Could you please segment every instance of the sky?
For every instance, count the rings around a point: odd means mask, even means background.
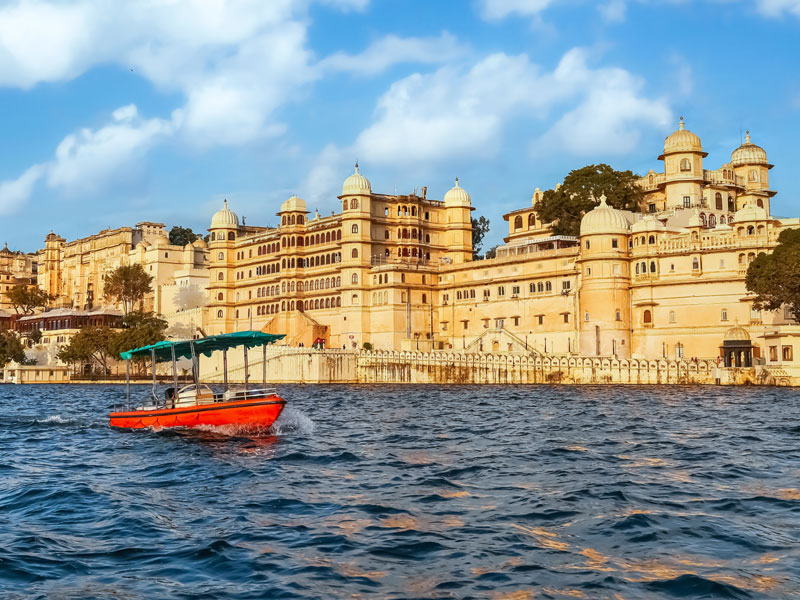
[[[51,230],[69,240],[142,221],[158,221],[205,231],[224,198],[248,225],[276,225],[280,203],[296,192],[324,216],[337,209],[341,185],[358,161],[374,192],[406,194],[427,185],[429,198],[441,199],[457,177],[471,195],[475,215],[492,221],[485,248],[500,243],[508,230],[502,214],[529,205],[534,188],[551,189],[571,170],[602,162],[642,174],[662,168],[657,157],[681,115],[709,153],[705,168],[719,169],[750,130],[753,141],[766,149],[772,164],[773,214],[800,217],[800,179],[790,175],[800,160],[800,67],[800,0],[233,0],[21,0],[0,2],[0,239],[13,249],[36,251]]]

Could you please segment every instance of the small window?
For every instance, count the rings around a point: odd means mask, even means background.
[[[359,230],[357,224],[353,224],[351,228],[351,233],[356,234],[357,234]]]
[[[722,309],[721,312],[721,321],[728,321],[728,312],[726,309]]]
[[[689,159],[685,158],[680,161],[680,169],[682,172],[686,172],[691,171],[691,163]]]
[[[495,319],[495,328],[498,329],[503,329],[504,327],[504,319],[502,318],[499,318]]]
[[[769,349],[769,357],[770,361],[775,362],[778,360],[778,347],[776,346],[770,346]]]
[[[567,280],[563,280],[565,281],[562,281],[562,291],[566,291],[570,290],[571,286],[571,282]]]
[[[590,318],[588,310],[586,313],[585,311],[584,319],[587,323],[588,322]]]
[[[566,324],[570,323],[569,322],[569,313],[562,313],[563,317],[563,322]]]
[[[504,296],[505,293],[504,286],[499,286],[498,289],[498,295],[499,297]]]
[[[650,310],[645,310],[643,314],[643,323],[648,324],[652,323],[652,314]]]
[[[618,308],[615,313],[615,320],[617,321],[621,321],[621,312]]]
[[[353,248],[351,252],[351,257],[355,259],[356,258],[358,258],[358,250],[355,248]]]
[[[519,325],[520,317],[512,317],[513,322],[514,326],[518,326]]]
[[[793,353],[792,346],[784,346],[783,345],[782,350],[783,361],[792,361],[793,359]]]
[[[699,263],[699,259],[695,257],[692,262],[692,269],[695,270],[699,270],[700,266]]]
[[[537,320],[537,324],[539,325],[543,325],[544,323],[544,315],[538,315],[536,316]]]
[[[675,311],[670,311],[669,314],[669,322],[671,323],[675,323]]]
[[[588,240],[586,240],[585,244],[585,248],[588,249],[590,249],[590,241]]]
[[[686,208],[690,208],[691,206],[691,197],[689,196],[684,196],[683,199],[683,206]]]
[[[616,249],[617,247],[618,249],[618,241],[615,237],[611,242],[612,242],[612,248]]]

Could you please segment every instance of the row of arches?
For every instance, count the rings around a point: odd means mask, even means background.
[[[300,214],[301,215],[284,215],[282,218],[282,225],[289,225],[302,224],[306,221],[304,215]]]
[[[646,274],[648,271],[648,266],[647,262],[643,261],[639,263],[636,263],[635,268],[635,274]],[[649,263],[650,267],[650,273],[657,273],[657,266],[655,261],[652,261]]]
[[[358,199],[354,198],[353,198],[349,201],[349,205],[347,199],[344,199],[342,204],[343,208],[345,211],[349,208],[353,210],[358,209],[359,205]]]
[[[527,226],[529,229],[535,227],[536,222],[535,213],[529,213],[527,217]],[[519,230],[523,228],[523,217],[519,214],[514,220],[514,229],[515,231]]]
[[[209,240],[212,241],[224,241],[226,238],[226,232],[211,232]],[[231,241],[235,240],[236,238],[235,232],[229,231],[227,234],[227,239]]]
[[[341,297],[326,297],[328,298],[307,299],[309,300],[298,301],[298,309],[303,311],[333,308],[341,307]]]
[[[389,301],[388,292],[376,292],[372,294],[372,304],[375,306],[388,305]]]
[[[285,248],[288,247],[302,247],[330,243],[342,240],[342,233],[340,229],[339,230],[323,232],[306,236],[284,236],[281,241],[281,246]],[[354,225],[355,230],[352,232],[357,233],[357,225]]]
[[[265,255],[268,253],[274,253],[279,251],[280,247],[278,241],[273,243],[267,244],[259,246],[257,250],[257,256]]]
[[[738,263],[741,267],[747,265],[755,260],[756,256],[755,252],[750,252],[746,254],[741,252],[738,256]]]
[[[766,233],[766,229],[764,225],[752,226],[754,225],[750,225],[746,227],[739,227],[737,230],[737,235],[741,237],[746,236],[763,235]]]

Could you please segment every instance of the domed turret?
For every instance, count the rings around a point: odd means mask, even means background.
[[[683,117],[681,117],[678,130],[677,130],[665,139],[663,154],[659,158],[661,161],[666,156],[671,154],[689,152],[695,153],[701,153],[704,157],[708,155],[703,151],[700,138],[697,135],[686,129]]]
[[[601,195],[599,204],[582,218],[580,228],[580,235],[609,234],[627,234],[629,230],[629,226],[628,221],[623,211],[615,209],[607,204],[605,195]]]
[[[459,186],[459,181],[456,177],[454,187],[452,188],[445,194],[444,199],[445,206],[471,206],[471,198],[467,191]]]
[[[293,194],[289,199],[282,203],[281,208],[281,212],[290,212],[294,211],[307,212],[306,208],[306,204],[304,200]]]
[[[355,194],[371,194],[371,185],[368,179],[363,176],[359,171],[358,163],[356,163],[354,173],[352,174],[344,181],[342,189],[342,195]]]
[[[742,326],[736,325],[727,330],[725,334],[724,341],[750,341],[750,335]]]
[[[755,201],[749,201],[738,211],[734,215],[734,222],[738,223],[750,221],[755,221],[766,220],[768,217],[765,209],[757,205]]]
[[[732,152],[731,159],[732,166],[755,165],[768,165],[767,153],[764,149],[757,145],[752,143],[749,130],[746,135],[746,142]]]
[[[225,198],[224,203],[224,207],[213,215],[211,222],[211,228],[236,228],[239,224],[238,216],[228,208],[227,201]]]

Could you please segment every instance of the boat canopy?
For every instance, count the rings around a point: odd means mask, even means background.
[[[122,359],[128,360],[139,357],[151,357],[153,352],[157,361],[172,361],[172,348],[174,347],[176,358],[192,358],[192,344],[194,348],[194,353],[209,357],[214,352],[239,347],[252,348],[271,344],[285,337],[283,334],[270,334],[257,331],[242,331],[202,338],[194,340],[178,341],[165,341],[122,352],[120,355]]]

